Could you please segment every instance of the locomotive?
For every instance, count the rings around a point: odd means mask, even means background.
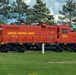
[[[1,24],[0,27],[0,52],[5,52],[12,51],[23,52],[27,50],[41,50],[42,45],[44,42],[45,46],[45,50],[52,50],[58,52],[67,51],[71,51],[72,53],[72,51],[76,52],[76,32],[71,32],[70,28],[69,26],[64,24],[65,25],[56,26],[58,25],[49,25],[45,24],[35,25],[5,25]]]

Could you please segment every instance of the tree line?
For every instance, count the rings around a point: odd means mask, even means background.
[[[40,0],[36,0],[36,4],[31,8],[30,9],[29,5],[28,5],[23,1],[25,0],[16,0],[12,2],[14,3],[10,3],[10,1],[8,0],[0,0],[0,12],[1,18],[0,19],[0,23],[9,23],[7,22],[12,20],[13,21],[14,19],[14,22],[11,22],[11,24],[38,24],[42,23],[53,24],[54,22],[54,20],[53,15],[50,15],[51,12],[50,11],[46,6],[46,3],[44,3]]]
[[[24,0],[16,0],[11,3],[10,0],[0,0],[0,24],[9,24],[7,23],[14,24],[36,24],[45,23],[49,25],[51,25],[55,24],[54,15],[52,15],[50,10],[48,10],[50,9],[46,7],[46,3],[42,2],[42,0],[36,0],[36,3],[31,7],[24,2]],[[62,6],[62,10],[61,10],[58,12],[64,16],[62,17],[63,16],[59,16],[59,22],[68,23],[71,27],[72,23],[75,24],[76,24],[76,2],[72,0],[67,0],[65,4]]]

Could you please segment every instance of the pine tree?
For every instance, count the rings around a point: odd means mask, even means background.
[[[50,10],[46,7],[46,3],[44,3],[40,0],[36,0],[36,4],[34,5],[32,9],[30,9],[30,13],[29,14],[27,13],[26,23],[33,24],[40,24],[40,23],[53,24],[54,22],[54,20],[53,15],[49,15],[51,14]]]
[[[10,8],[11,8],[9,4],[9,0],[0,0],[0,23],[3,23],[1,24],[6,23],[7,23],[8,18],[9,20],[9,16]]]
[[[28,7],[30,7],[22,0],[17,0],[13,2],[12,7],[11,14],[12,14],[11,18],[13,19],[13,18],[17,21],[14,23],[19,24],[25,24],[26,18],[26,12],[28,11]]]
[[[68,23],[71,27],[72,25],[72,23],[76,22],[75,19],[76,19],[75,15],[76,17],[76,4],[73,0],[69,0],[66,2],[67,3],[62,6],[62,11],[58,11],[60,12],[60,14],[64,15],[64,19],[67,20],[69,20],[65,22]]]

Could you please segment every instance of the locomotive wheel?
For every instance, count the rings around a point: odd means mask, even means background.
[[[71,52],[73,52],[73,50],[71,49],[68,50]]]
[[[60,52],[58,50],[60,49],[56,48],[55,52]]]
[[[18,54],[19,53],[23,53],[25,50],[26,49],[22,46],[18,46],[17,49]]]
[[[59,49],[59,52],[62,52],[62,49]]]
[[[18,49],[17,52],[20,53],[24,53],[24,50],[20,49]]]
[[[9,46],[5,44],[6,45],[1,45],[0,50],[2,53],[8,53],[6,52],[10,51],[10,46]]]
[[[1,52],[3,53],[7,53],[9,51],[5,48],[1,48]]]
[[[73,49],[72,48],[68,48],[69,53],[70,52],[73,52]]]
[[[62,52],[63,51],[61,47],[57,47],[56,53],[57,52]]]
[[[2,47],[0,50],[3,54],[4,53],[4,49]]]
[[[76,52],[76,48],[74,48],[74,52]]]
[[[73,52],[76,52],[76,49],[74,48],[73,47]]]

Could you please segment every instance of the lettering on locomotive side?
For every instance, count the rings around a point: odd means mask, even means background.
[[[7,35],[34,35],[36,33],[34,32],[7,32]]]
[[[26,32],[20,32],[16,33],[19,35],[23,34],[24,35],[28,33]]]
[[[8,35],[14,34],[15,35],[18,33],[16,32],[7,32]]]
[[[62,35],[63,38],[67,38],[69,36],[67,35]]]
[[[28,34],[32,34],[31,35],[35,34],[35,32],[28,32]]]

